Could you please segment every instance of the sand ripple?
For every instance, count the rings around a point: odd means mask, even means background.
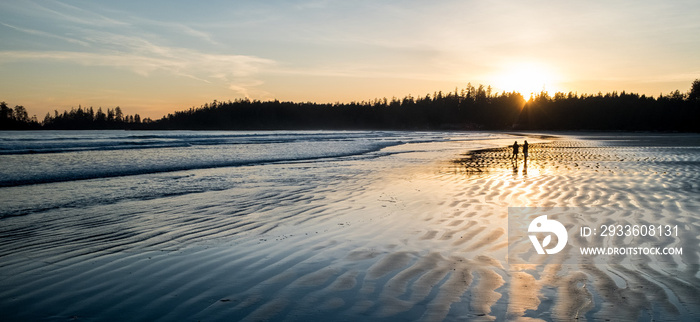
[[[70,319],[104,320],[113,317],[135,320],[292,320],[531,320],[612,319],[695,320],[700,316],[697,238],[683,239],[688,263],[611,263],[607,265],[506,265],[508,242],[508,207],[546,206],[575,207],[602,206],[629,209],[661,209],[655,217],[644,220],[683,225],[697,237],[700,185],[700,144],[678,146],[639,144],[635,137],[620,141],[566,137],[545,140],[532,137],[528,165],[510,160],[507,146],[475,151],[432,165],[394,167],[410,156],[391,155],[373,160],[264,166],[267,184],[242,185],[232,189],[96,206],[77,212],[63,207],[23,216],[3,218],[0,233],[0,313],[15,320]],[[366,169],[372,161],[373,171],[346,171],[341,180],[332,178],[339,167]],[[308,174],[290,182],[274,176],[290,172]]]

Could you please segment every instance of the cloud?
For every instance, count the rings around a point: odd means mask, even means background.
[[[176,31],[182,34],[186,34],[193,37],[197,39],[203,40],[211,44],[217,45],[221,44],[217,41],[216,41],[212,35],[208,33],[194,28],[183,23],[169,22],[141,18],[131,17],[131,20],[135,22],[135,23],[159,27],[168,29],[172,31]]]
[[[128,23],[115,19],[84,9],[57,1],[46,1],[41,4],[37,3],[32,3],[35,9],[44,13],[47,18],[58,19],[66,21],[86,25],[103,26],[128,26]],[[49,4],[53,4],[56,9],[49,8]]]
[[[274,61],[253,56],[239,55],[222,55],[206,54],[187,49],[169,48],[155,46],[148,51],[132,53],[126,52],[100,53],[61,51],[0,51],[0,63],[9,63],[23,61],[57,61],[77,64],[87,66],[97,66],[123,68],[143,76],[149,76],[152,72],[161,71],[206,82],[216,79],[232,82],[238,79],[252,77],[262,69],[275,65]]]
[[[26,28],[19,27],[12,25],[6,23],[0,22],[0,25],[3,25],[14,30],[33,35],[63,40],[71,43],[78,44],[82,46],[88,47],[90,46],[87,42],[80,40],[68,37],[61,36],[38,30]]]
[[[207,33],[178,22],[164,22],[135,16],[124,12],[101,10],[102,14],[86,9],[54,1],[38,3],[28,3],[26,7],[9,7],[5,9],[21,16],[30,16],[35,18],[10,23],[0,22],[4,26],[31,36],[22,38],[22,44],[34,44],[28,48],[0,51],[0,64],[31,61],[53,62],[124,69],[145,77],[157,72],[188,78],[241,92],[245,89],[260,83],[256,77],[258,73],[276,64],[273,60],[255,56],[234,54],[224,48],[194,48],[192,44],[200,40],[210,44],[218,45],[216,41]],[[60,39],[73,46],[55,45],[48,50],[39,50],[46,47],[45,41],[40,38]],[[30,27],[24,26],[24,21],[32,21]],[[182,39],[184,35],[194,37],[186,40]],[[84,48],[78,48],[73,44],[77,44]],[[188,47],[181,47],[176,44],[181,44]]]
[[[229,89],[233,91],[246,98],[254,98],[252,97],[261,98],[265,98],[272,99],[271,93],[258,89],[260,85],[263,85],[263,81],[256,80],[252,81],[247,81],[229,84]]]

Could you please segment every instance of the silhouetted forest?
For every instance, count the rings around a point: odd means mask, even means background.
[[[0,103],[0,129],[5,130],[30,129],[41,129],[41,124],[37,121],[36,116],[30,118],[26,109],[22,106],[18,105],[11,109],[4,101]]]
[[[41,123],[34,117],[30,118],[22,105],[10,109],[4,101],[0,110],[0,129],[132,129],[251,130],[296,129],[379,129],[424,130],[446,129],[461,130],[501,130],[514,129],[537,130],[613,130],[700,131],[700,79],[693,82],[687,94],[677,91],[655,97],[623,92],[591,95],[571,93],[557,93],[552,96],[543,91],[527,100],[518,92],[492,93],[491,87],[469,85],[465,88],[446,93],[438,92],[421,97],[385,98],[370,101],[328,104],[249,100],[245,99],[223,102],[214,101],[197,108],[174,112],[158,120],[141,119],[139,115],[124,115],[119,107],[106,110],[80,107],[61,113],[47,114]]]
[[[17,106],[10,108],[4,101],[0,103],[0,129],[7,130],[32,130],[39,129],[62,130],[112,129],[133,129],[143,124],[139,115],[124,115],[120,107],[112,109],[107,109],[106,114],[100,107],[95,111],[93,107],[87,108],[79,107],[60,113],[55,109],[53,114],[47,113],[42,122],[38,121],[36,116],[29,117],[26,109],[22,106]],[[146,123],[150,122],[150,119],[145,119]]]

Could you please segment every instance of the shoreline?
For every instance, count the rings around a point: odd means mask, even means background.
[[[11,300],[0,306],[2,315],[30,321],[51,316],[102,320],[110,316],[126,316],[135,320],[199,319],[204,320],[294,320],[315,318],[329,320],[468,320],[608,318],[635,320],[648,316],[658,320],[691,319],[700,315],[700,305],[693,299],[700,286],[692,266],[684,267],[667,263],[643,263],[630,267],[618,265],[546,265],[514,269],[507,265],[508,237],[508,206],[601,206],[666,209],[657,222],[690,222],[698,217],[688,211],[697,206],[699,146],[687,141],[678,143],[689,147],[668,147],[663,139],[645,138],[657,143],[609,141],[560,136],[545,140],[529,139],[531,151],[526,173],[521,158],[515,172],[505,157],[514,138],[475,142],[473,150],[465,148],[464,142],[416,143],[390,147],[377,157],[189,171],[205,178],[261,178],[254,182],[238,181],[229,189],[89,206],[82,210],[54,209],[24,218],[3,218],[28,240],[19,244],[3,231],[5,264],[0,267],[0,296]],[[464,172],[465,164],[486,169],[477,173]],[[699,253],[690,240],[684,240],[692,253]],[[8,249],[14,242],[22,247]]]

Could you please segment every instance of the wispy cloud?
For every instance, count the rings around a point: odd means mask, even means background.
[[[162,21],[137,17],[130,17],[130,20],[138,24],[154,26],[165,28],[169,29],[175,32],[188,35],[215,45],[220,45],[220,42],[216,41],[213,36],[209,33],[194,28],[186,24],[181,23],[173,22]]]
[[[90,46],[88,42],[73,38],[54,34],[47,32],[26,28],[19,27],[5,23],[0,22],[0,25],[28,34],[33,35],[44,37],[57,39],[87,47]]]
[[[272,66],[276,62],[266,59],[252,56],[240,55],[220,55],[206,54],[186,49],[179,49],[154,47],[154,50],[147,53],[129,53],[125,52],[103,53],[60,51],[0,51],[0,63],[8,63],[22,61],[58,61],[88,66],[97,66],[123,68],[143,76],[149,76],[152,72],[161,71],[210,83],[214,80],[222,80],[234,84],[243,78],[247,84],[249,79],[262,69]]]
[[[273,60],[251,55],[240,55],[228,52],[224,48],[215,53],[172,45],[174,39],[159,33],[148,32],[154,28],[160,28],[180,37],[186,35],[213,44],[218,44],[211,35],[182,23],[162,21],[138,17],[130,13],[102,10],[104,14],[56,1],[38,2],[29,3],[32,10],[22,9],[21,13],[25,15],[34,15],[52,23],[45,24],[34,24],[31,28],[13,23],[0,22],[2,26],[33,36],[57,39],[72,44],[77,44],[83,47],[77,50],[72,46],[56,47],[52,50],[10,50],[0,51],[0,64],[5,64],[22,61],[49,61],[90,66],[110,67],[129,70],[136,74],[146,77],[156,72],[168,73],[172,75],[193,79],[236,91],[244,94],[253,86],[259,86],[262,82],[255,76],[260,72],[276,64]],[[35,38],[36,44],[41,44],[41,40]],[[47,28],[51,26],[61,26],[57,28]],[[25,42],[33,39],[27,38]]]
[[[54,0],[55,1],[47,1],[41,4],[37,3],[34,3],[34,8],[44,13],[48,13],[51,17],[67,21],[84,25],[113,26],[127,26],[130,24],[94,12]],[[52,4],[54,8],[50,8],[47,4]]]

